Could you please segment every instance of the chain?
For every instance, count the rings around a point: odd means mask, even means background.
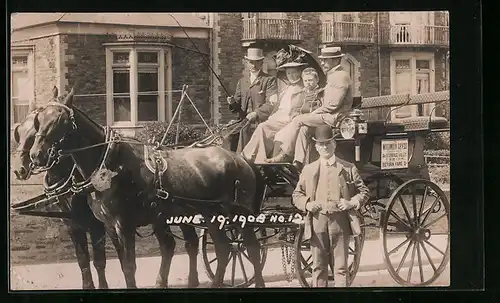
[[[293,235],[289,232],[285,241],[292,243],[292,247],[289,248],[288,245],[284,244],[281,245],[282,259],[282,265],[285,276],[288,283],[291,283],[294,278],[295,270],[295,253],[296,255],[295,247],[293,247]],[[287,273],[287,265],[291,265],[291,269],[290,274]]]

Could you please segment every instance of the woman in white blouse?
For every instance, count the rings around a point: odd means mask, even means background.
[[[263,163],[272,153],[274,145],[274,138],[277,132],[286,126],[295,116],[299,114],[304,100],[302,96],[303,86],[301,75],[302,70],[306,67],[305,63],[289,62],[277,67],[285,71],[287,80],[278,81],[278,97],[274,104],[275,108],[273,114],[265,121],[259,124],[253,134],[250,140],[243,150],[242,155],[251,161],[258,163]]]

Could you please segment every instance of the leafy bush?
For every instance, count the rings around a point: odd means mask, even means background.
[[[143,128],[136,136],[137,139],[143,142],[147,142],[155,138],[157,141],[161,141],[168,127],[168,122],[152,122],[146,124]],[[187,124],[181,124],[179,128],[179,135],[178,142],[180,143],[193,140],[197,140],[202,139],[205,135],[205,130],[197,128]],[[174,144],[176,136],[177,130],[177,125],[175,124],[170,128],[165,141],[164,144]]]
[[[424,153],[427,156],[450,156],[450,151],[449,149],[445,149],[443,150],[425,150]]]
[[[427,150],[450,150],[450,134],[447,132],[443,132],[441,133],[432,133],[427,136],[424,143],[424,149]]]
[[[448,166],[440,166],[438,167],[429,167],[429,173],[432,181],[437,183],[440,184],[450,184],[450,167]]]

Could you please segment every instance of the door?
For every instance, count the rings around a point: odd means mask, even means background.
[[[394,83],[395,87],[394,94],[412,94],[412,78],[411,59],[406,59],[404,60],[395,60],[396,69],[395,74],[395,79]],[[405,106],[396,109],[392,112],[395,118],[406,118],[412,116],[412,110],[411,106]]]

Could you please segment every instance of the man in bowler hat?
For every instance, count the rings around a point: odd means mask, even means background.
[[[355,165],[335,157],[336,142],[333,137],[333,132],[330,126],[318,126],[313,139],[320,158],[304,167],[292,196],[294,205],[299,209],[307,213],[304,225],[304,239],[310,239],[312,258],[312,287],[328,287],[328,268],[331,262],[333,266],[335,287],[347,287],[349,278],[348,263],[349,239],[351,235],[359,236],[361,229],[356,211],[369,200],[369,191],[362,180]]]
[[[277,82],[276,78],[266,73],[262,70],[264,57],[262,48],[248,48],[245,57],[247,66],[249,73],[247,73],[238,81],[235,94],[227,98],[230,111],[237,114],[239,119],[245,118],[251,123],[240,130],[236,152],[240,153],[247,144],[257,124],[266,120],[270,115],[274,107],[271,105],[277,103]],[[232,146],[231,150],[234,150],[234,146]]]

